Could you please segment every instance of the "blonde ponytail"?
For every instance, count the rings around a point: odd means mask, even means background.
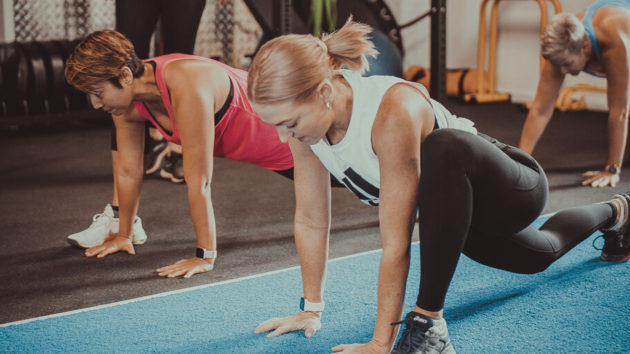
[[[253,61],[249,71],[248,82],[248,94],[250,101],[264,104],[292,100],[306,99],[313,92],[322,81],[333,76],[336,70],[345,67],[351,70],[362,72],[368,69],[367,55],[374,56],[378,54],[373,44],[368,38],[371,28],[367,25],[358,23],[349,18],[342,28],[326,36],[321,40],[311,35],[299,35],[293,34],[281,36],[271,40],[262,46]]]
[[[352,17],[350,17],[341,29],[330,34],[324,35],[322,39],[328,49],[328,53],[331,59],[331,64],[334,69],[339,69],[345,66],[351,70],[363,73],[369,69],[369,65],[366,56],[369,55],[375,58],[378,53],[368,35],[373,29],[368,25],[352,21]]]

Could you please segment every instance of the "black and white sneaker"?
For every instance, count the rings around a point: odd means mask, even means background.
[[[605,261],[612,262],[624,262],[630,260],[630,192],[614,195],[612,202],[617,206],[617,217],[614,225],[607,229],[602,229],[604,241],[604,244],[600,258]]]
[[[149,151],[145,155],[144,161],[145,171],[145,175],[150,175],[158,171],[162,166],[164,158],[169,151],[168,146],[168,141],[165,139],[159,140],[155,140],[147,136],[149,147]]]
[[[445,319],[433,319],[421,314],[412,311],[408,313],[403,321],[393,322],[392,325],[405,324],[405,328],[392,353],[394,354],[444,353],[454,354],[455,351],[450,341]]]
[[[177,184],[185,182],[183,168],[183,155],[174,151],[169,151],[164,160],[162,167],[160,171],[160,176],[165,179],[168,179],[172,182]]]

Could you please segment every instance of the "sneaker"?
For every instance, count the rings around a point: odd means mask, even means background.
[[[150,151],[145,154],[144,162],[145,170],[145,174],[148,175],[152,174],[158,171],[162,166],[165,157],[168,152],[168,141],[165,139],[159,140],[155,140],[149,137],[149,147]]]
[[[145,243],[147,239],[147,235],[143,228],[142,222],[140,217],[136,216],[135,220],[133,226],[132,224],[133,239],[132,243],[135,245],[140,245]],[[119,218],[114,218],[111,225],[111,229],[110,234],[118,233],[119,229]]]
[[[118,232],[119,223],[119,219],[114,217],[113,209],[110,204],[107,204],[103,213],[94,215],[93,218],[93,223],[85,230],[71,235],[67,237],[67,241],[73,246],[79,248],[89,248],[103,244],[105,238],[110,235]],[[137,216],[132,229],[134,234],[133,244],[139,245],[146,242],[147,236],[143,229],[141,219]]]
[[[630,200],[630,191],[622,194],[618,194],[613,197],[613,201],[616,200],[621,207],[617,214],[617,219],[614,225],[608,229],[602,229],[604,241],[604,244],[600,258],[605,261],[612,262],[624,262],[630,260],[630,219],[629,214],[630,210],[629,206]]]
[[[445,319],[433,319],[421,314],[412,311],[408,313],[403,321],[393,322],[392,325],[405,324],[405,328],[401,336],[391,354],[416,353],[455,353],[454,349],[450,341]]]
[[[160,171],[160,175],[162,178],[169,179],[174,183],[180,183],[184,182],[183,163],[183,158],[182,154],[177,153],[171,150],[166,156],[161,170]]]

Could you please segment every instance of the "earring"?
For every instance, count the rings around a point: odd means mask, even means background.
[[[331,109],[331,105],[330,102],[326,102],[326,107],[329,111]]]

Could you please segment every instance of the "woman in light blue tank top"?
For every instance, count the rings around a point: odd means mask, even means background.
[[[542,54],[545,59],[536,95],[523,128],[519,148],[531,154],[544,131],[553,114],[555,102],[566,74],[576,75],[583,71],[596,76],[606,78],[609,115],[608,124],[608,156],[601,171],[588,171],[583,174],[583,185],[595,187],[615,186],[619,181],[626,143],[628,118],[630,71],[630,25],[630,0],[599,0],[578,14],[563,13],[556,15],[546,29],[542,39]]]

